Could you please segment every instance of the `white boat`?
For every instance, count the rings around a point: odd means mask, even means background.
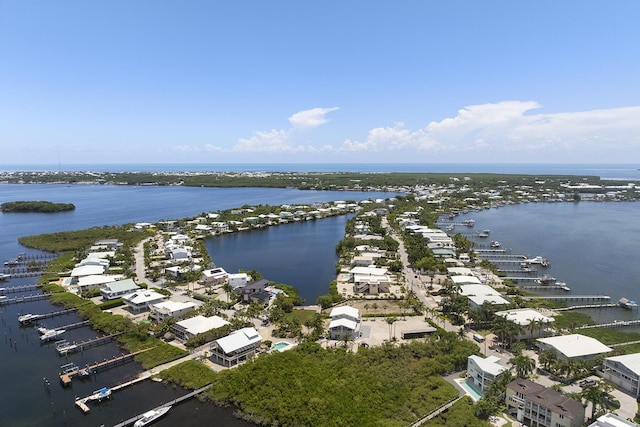
[[[485,238],[489,237],[490,234],[488,230],[484,230],[480,232],[476,235],[480,238]]]
[[[572,291],[571,290],[569,286],[567,286],[566,282],[563,282],[559,281],[554,284],[562,290],[568,292]]]
[[[6,274],[2,273],[1,275],[0,273],[0,281],[9,280],[7,279],[11,278],[11,275],[10,274]]]
[[[475,224],[475,220],[471,219],[467,219],[462,221],[462,224],[468,227],[473,227]]]
[[[490,243],[490,247],[496,249],[496,248],[500,248],[501,246],[501,244],[497,241],[491,241]]]
[[[89,400],[103,401],[101,400],[105,399],[110,398],[112,392],[110,388],[105,387],[101,388],[101,389],[94,391],[95,392],[86,398]]]
[[[35,320],[39,318],[39,316],[34,314],[28,313],[18,317],[18,321],[22,324],[25,324],[30,323]]]
[[[630,300],[626,298],[621,298],[618,303],[622,308],[629,309],[636,309],[638,308],[638,304],[634,301]]]
[[[525,262],[529,264],[538,264],[542,266],[543,267],[547,267],[549,264],[548,260],[540,256],[536,256],[536,257],[530,259],[526,259]]]
[[[36,328],[36,329],[40,335],[43,335],[49,331],[50,329],[47,328],[43,326],[40,326]]]
[[[161,417],[168,412],[171,408],[171,406],[166,406],[158,409],[149,411],[144,413],[141,418],[134,423],[134,427],[141,427],[146,426]]]
[[[40,337],[41,342],[47,342],[55,339],[65,333],[67,331],[64,329],[51,329],[46,332],[41,336]]]

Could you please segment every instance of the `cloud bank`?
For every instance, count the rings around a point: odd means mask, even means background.
[[[385,160],[419,161],[414,157],[416,153],[437,155],[440,159],[446,156],[469,160],[481,159],[486,160],[497,159],[526,162],[529,156],[565,156],[562,161],[575,154],[583,156],[593,153],[615,150],[622,152],[640,148],[640,106],[627,107],[576,112],[541,113],[542,106],[535,101],[504,101],[500,102],[467,106],[459,110],[455,116],[433,121],[418,129],[407,128],[404,123],[399,122],[387,127],[378,127],[368,130],[362,139],[345,139],[341,142],[308,143],[314,129],[328,122],[327,115],[340,108],[315,108],[298,112],[289,117],[290,128],[255,131],[251,137],[241,138],[231,147],[208,145],[202,150],[235,153],[276,153],[349,154],[369,155],[385,153]],[[193,151],[194,147],[183,146],[174,148],[180,151]],[[302,134],[306,141],[305,145],[298,142]],[[594,158],[586,160],[599,161],[604,159]]]

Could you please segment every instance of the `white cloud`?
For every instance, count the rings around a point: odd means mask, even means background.
[[[172,147],[171,149],[172,151],[185,152],[198,152],[200,151],[199,147],[185,144],[186,145],[181,145]]]
[[[406,129],[402,123],[389,127],[373,128],[362,141],[345,140],[339,149],[343,151],[366,151],[379,152],[402,151],[419,151],[458,154],[463,153],[542,153],[579,153],[583,151],[609,149],[640,148],[640,107],[631,107],[575,112],[530,114],[531,110],[543,108],[536,102],[506,101],[502,102],[469,106],[459,110],[457,116],[430,123],[421,129],[414,130]],[[526,161],[526,156],[516,160]]]
[[[328,120],[325,116],[330,112],[338,110],[338,107],[334,107],[330,108],[315,108],[298,112],[289,117],[289,121],[293,128],[313,128],[319,126],[328,122]]]
[[[311,145],[303,145],[296,143],[296,130],[303,129],[309,129],[317,127],[327,122],[326,114],[333,111],[338,110],[338,107],[330,108],[315,108],[298,112],[289,117],[289,121],[292,126],[288,129],[273,129],[269,131],[256,131],[251,138],[240,138],[237,144],[232,147],[231,151],[240,152],[291,153],[310,152],[320,151]]]

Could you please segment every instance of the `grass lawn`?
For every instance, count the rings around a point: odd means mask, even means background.
[[[299,309],[295,309],[290,313],[285,313],[285,319],[290,320],[297,319],[302,325],[307,319],[312,319],[317,312],[314,310],[303,309],[297,310]]]

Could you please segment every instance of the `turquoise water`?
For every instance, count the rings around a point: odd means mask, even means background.
[[[286,342],[278,342],[271,347],[271,351],[281,350],[285,348],[290,346],[290,344]]]
[[[474,401],[477,401],[483,396],[475,390],[472,386],[468,384],[466,380],[458,382],[460,383],[458,384],[471,396]]]

